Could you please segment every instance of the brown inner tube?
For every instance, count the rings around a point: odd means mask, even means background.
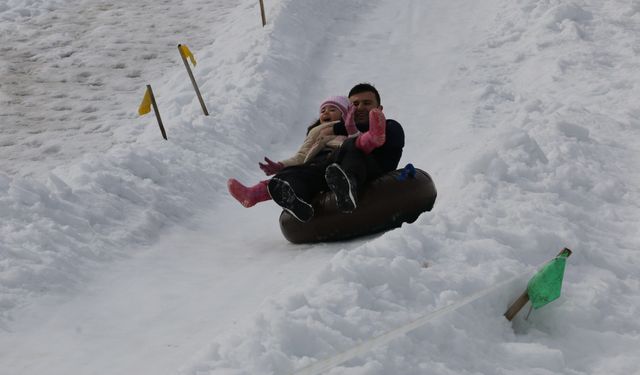
[[[392,171],[371,182],[360,194],[357,208],[351,213],[342,213],[337,208],[334,195],[330,192],[320,193],[312,203],[316,214],[309,222],[303,223],[299,221],[286,211],[282,212],[279,219],[281,231],[286,239],[293,243],[302,243],[323,242],[344,240],[391,229],[398,227],[404,222],[413,223],[421,213],[432,210],[438,192],[429,174],[417,168],[415,177],[409,177],[401,181],[396,180],[403,170]]]

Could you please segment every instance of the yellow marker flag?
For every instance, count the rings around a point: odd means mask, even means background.
[[[142,102],[139,107],[138,111],[139,115],[143,115],[149,113],[151,110],[151,93],[149,89],[150,88],[147,88],[143,98]]]
[[[180,45],[180,52],[183,58],[189,58],[194,66],[196,66],[196,61],[194,56],[187,46],[185,45]]]

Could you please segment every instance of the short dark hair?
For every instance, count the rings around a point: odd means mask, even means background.
[[[350,97],[354,95],[366,92],[370,92],[374,93],[375,97],[378,102],[378,105],[381,105],[381,101],[379,93],[375,87],[372,84],[368,83],[360,83],[356,85],[349,91],[348,97]]]

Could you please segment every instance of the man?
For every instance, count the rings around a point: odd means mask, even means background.
[[[386,120],[382,110],[380,95],[373,85],[366,83],[362,83],[353,87],[348,94],[351,105],[345,121],[334,125],[333,130],[334,135],[347,135],[347,126],[355,125],[359,132],[355,137],[348,138],[337,151],[324,150],[302,165],[285,168],[265,158],[266,164],[259,164],[267,174],[275,174],[268,184],[269,193],[275,202],[303,222],[309,221],[314,213],[311,203],[315,195],[322,191],[330,190],[335,194],[337,206],[342,212],[349,213],[357,208],[357,193],[370,181],[388,172],[396,169],[402,154],[404,143],[404,133],[400,124],[393,120]]]

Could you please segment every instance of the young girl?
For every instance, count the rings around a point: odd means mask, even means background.
[[[333,125],[345,120],[350,103],[347,97],[341,96],[331,96],[322,102],[320,106],[320,118],[308,128],[307,135],[300,149],[290,158],[277,162],[271,160],[265,157],[265,163],[259,163],[260,168],[268,175],[272,175],[286,167],[302,164],[314,156],[324,148],[338,148],[347,137],[331,135]],[[257,203],[271,199],[267,189],[268,180],[262,181],[255,185],[250,187],[245,186],[235,179],[231,178],[227,182],[229,193],[245,207],[251,207]],[[347,129],[349,136],[357,134],[357,129],[353,126]]]

